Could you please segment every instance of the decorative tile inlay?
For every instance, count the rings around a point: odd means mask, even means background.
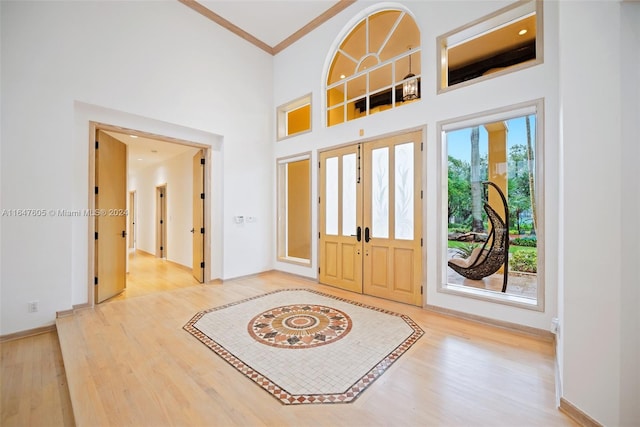
[[[291,305],[275,308],[259,314],[250,321],[248,327],[248,332],[255,340],[264,344],[280,348],[292,348],[301,349],[320,346],[334,342],[345,336],[351,330],[352,322],[348,315],[334,308],[320,305],[308,304],[301,305]]]
[[[272,292],[197,313],[183,328],[188,331],[224,360],[283,404],[336,403],[351,403],[424,334],[422,329],[407,316],[308,289],[291,289]]]

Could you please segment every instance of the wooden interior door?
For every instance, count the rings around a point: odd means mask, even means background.
[[[129,194],[129,201],[128,216],[129,220],[128,233],[128,243],[129,241],[128,248],[131,249],[135,249],[135,240],[136,236],[135,221],[135,211],[136,197],[135,199],[136,192],[132,190]]]
[[[201,150],[193,156],[193,208],[192,213],[193,217],[192,240],[192,274],[200,283],[204,283],[204,241],[205,237],[204,218],[204,165],[205,167],[203,150]]]
[[[421,131],[380,140],[365,144],[363,151],[364,180],[364,240],[364,273],[363,290],[366,294],[420,306],[422,299],[422,250],[421,149]]]
[[[166,258],[167,256],[167,212],[166,205],[167,207],[166,196],[166,185],[156,187],[156,257],[161,258]]]
[[[126,145],[102,131],[98,131],[95,155],[95,206],[96,210],[95,223],[95,286],[94,299],[97,304],[124,291],[126,284],[126,264],[127,242],[126,236],[127,218],[126,214],[127,194],[126,180],[127,160],[127,152]]]
[[[358,166],[360,147],[356,145],[320,153],[320,197],[319,210],[320,222],[319,239],[320,265],[319,278],[320,282],[358,293],[362,293],[362,202],[362,188],[358,175],[359,171]]]

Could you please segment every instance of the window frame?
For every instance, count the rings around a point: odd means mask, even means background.
[[[312,93],[307,94],[302,96],[277,107],[276,112],[276,117],[277,121],[276,128],[276,137],[277,141],[280,141],[297,136],[312,132],[313,124],[313,119]],[[309,104],[309,127],[307,130],[301,131],[291,134],[288,133],[288,114]]]
[[[276,215],[277,227],[276,231],[277,235],[276,244],[276,261],[283,262],[308,267],[312,267],[313,249],[313,214],[312,191],[312,152],[305,152],[294,155],[276,159],[277,210]],[[300,258],[289,257],[287,245],[288,243],[288,206],[287,187],[288,181],[286,178],[287,164],[307,160],[309,161],[309,199],[308,203],[309,209],[309,259],[307,260]]]
[[[443,34],[436,38],[436,50],[438,57],[438,61],[436,85],[437,94],[444,93],[525,69],[544,63],[543,14],[543,0],[522,0]],[[536,45],[535,49],[536,55],[535,59],[526,61],[510,66],[498,71],[452,85],[445,82],[448,77],[448,64],[447,49],[494,31],[511,22],[533,13],[536,15]]]
[[[544,98],[460,117],[445,120],[437,123],[436,127],[439,164],[438,185],[440,189],[439,205],[437,219],[438,223],[437,272],[438,277],[437,292],[467,297],[484,301],[512,306],[541,312],[545,312],[545,246],[546,242],[545,225],[545,213],[544,140]],[[535,170],[537,225],[537,291],[535,304],[527,298],[495,291],[447,283],[447,244],[448,236],[447,221],[448,191],[447,187],[448,177],[448,152],[445,134],[447,132],[525,116],[536,114],[535,135]]]

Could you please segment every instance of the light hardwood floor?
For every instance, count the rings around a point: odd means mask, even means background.
[[[164,291],[178,289],[198,285],[197,280],[192,276],[191,269],[163,259],[158,259],[154,255],[140,251],[136,251],[128,254],[129,263],[126,281],[126,288],[124,292],[110,299],[110,301],[120,300],[149,294]]]
[[[4,358],[16,359],[15,351],[3,345],[2,378],[2,425],[71,425],[74,420],[78,426],[156,426],[173,425],[196,426],[473,426],[479,425],[538,426],[576,425],[555,408],[553,344],[514,333],[436,314],[411,306],[354,294],[281,273],[266,274],[226,282],[222,285],[199,285],[110,301],[95,308],[80,311],[57,322],[74,415],[71,419],[66,405],[44,405],[41,398],[27,397],[26,390],[37,385],[37,381],[12,388],[26,380],[4,381],[11,370]],[[353,404],[283,406],[181,328],[196,312],[274,290],[290,287],[315,289],[408,315],[424,329],[425,335],[361,395]],[[40,419],[26,415],[10,416],[9,412],[27,412],[37,405],[51,412]],[[61,388],[44,399],[58,401],[65,391]],[[20,404],[7,405],[6,393],[13,395],[13,402],[27,400]],[[55,334],[50,334],[44,341],[55,341]],[[50,353],[59,352],[52,343]],[[61,372],[52,366],[50,371]]]
[[[18,426],[74,426],[74,421],[71,403],[57,333],[49,332],[12,341],[1,343],[1,381],[0,396],[1,414],[0,423],[3,427]]]

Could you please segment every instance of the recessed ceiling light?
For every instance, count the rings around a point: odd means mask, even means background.
[[[144,159],[142,158],[137,158],[138,161],[142,161]]]
[[[527,33],[528,32],[527,29],[523,29],[521,30],[520,30],[518,34],[521,36]]]
[[[138,138],[138,136],[136,135],[128,135],[132,138]]]
[[[343,74],[341,74],[340,77],[342,79],[346,78],[347,77]]]
[[[151,150],[152,153],[158,153],[158,151],[156,150]]]

